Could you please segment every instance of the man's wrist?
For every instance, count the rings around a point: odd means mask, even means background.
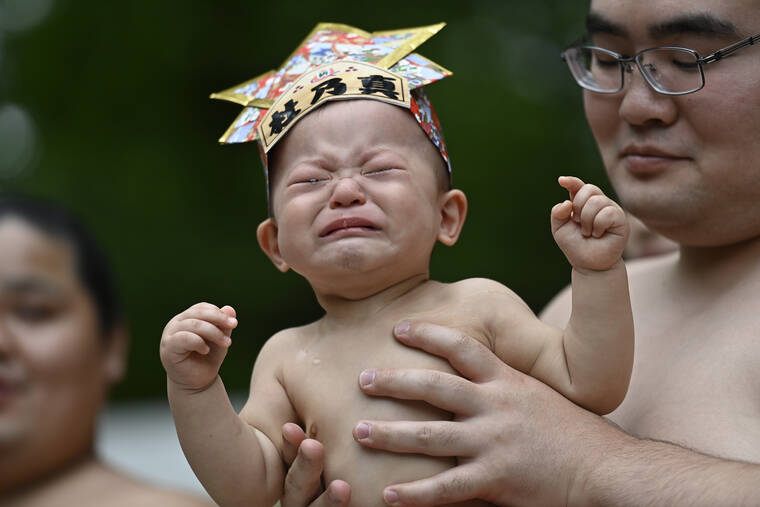
[[[760,465],[723,459],[708,455],[667,442],[637,439],[615,429],[613,438],[602,437],[607,449],[603,454],[596,453],[597,460],[588,461],[569,496],[568,505],[587,506],[621,505],[634,506],[667,505],[760,505],[760,491],[756,486],[760,477]]]
[[[627,434],[610,421],[600,416],[594,415],[599,424],[584,425],[583,434],[579,438],[579,446],[581,450],[575,458],[574,473],[571,479],[567,499],[567,506],[585,507],[592,505],[605,505],[609,497],[607,491],[610,486],[608,479],[610,475],[616,476],[625,456],[634,455],[641,441]]]

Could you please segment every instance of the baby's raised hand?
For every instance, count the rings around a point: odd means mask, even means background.
[[[620,206],[608,197],[595,185],[584,183],[580,178],[563,176],[558,179],[559,184],[569,192],[571,198],[554,206],[551,212],[551,227],[555,240],[573,267],[582,269],[599,270],[610,269],[620,258],[628,238],[629,226],[625,213]]]
[[[160,357],[169,379],[184,388],[192,390],[202,390],[209,386],[215,379],[231,343],[230,333],[237,326],[236,311],[230,306],[219,307],[208,303],[198,303],[171,319],[163,330],[160,346]]]

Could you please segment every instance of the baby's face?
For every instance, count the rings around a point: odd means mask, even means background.
[[[444,171],[442,158],[409,112],[399,107],[372,100],[348,100],[330,103],[311,113],[292,128],[277,148],[271,184],[273,219],[277,227],[277,243],[280,254],[289,267],[302,274],[312,283],[340,273],[378,272],[390,274],[427,272],[430,255],[439,233],[441,197],[445,191],[440,182],[440,171]]]

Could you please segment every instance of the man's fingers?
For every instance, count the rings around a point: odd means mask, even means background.
[[[370,369],[362,372],[359,377],[360,388],[366,393],[375,396],[382,396],[400,399],[424,401],[434,406],[447,411],[456,413],[461,416],[466,416],[474,412],[479,408],[475,403],[474,390],[476,386],[468,380],[459,376],[435,370],[413,369]]]
[[[478,341],[457,330],[427,323],[411,322],[405,321],[398,324],[394,330],[395,335],[398,340],[407,345],[424,350],[429,353],[445,358],[460,374],[469,379],[477,381],[490,380],[502,367],[503,363],[488,349]]]
[[[309,507],[320,507],[321,505],[338,506],[349,506],[350,494],[351,490],[349,484],[341,480],[333,480],[330,484],[324,494],[319,497],[318,502],[324,497],[326,498],[323,504],[313,504]]]
[[[345,481],[339,480],[334,480],[330,484],[325,492],[321,494],[318,498],[308,505],[308,507],[325,507],[348,506],[350,499],[350,486]],[[282,507],[307,507],[307,504],[293,504],[289,506],[281,502]]]
[[[449,421],[360,421],[354,428],[353,433],[355,440],[364,446],[399,453],[410,453],[423,454],[431,456],[453,456],[468,457],[472,455],[473,450],[468,444],[470,440],[466,435],[461,434],[462,425]]]
[[[477,490],[479,477],[475,466],[469,465],[461,465],[429,478],[408,483],[389,486],[384,489],[383,498],[386,504],[394,506],[409,506],[422,507],[460,502],[471,499]]]
[[[315,440],[308,439],[301,442],[296,456],[286,475],[284,483],[284,491],[281,500],[282,507],[305,507],[321,493],[321,476],[323,468],[324,450],[322,444]]]
[[[284,423],[282,430],[283,444],[282,448],[283,458],[288,465],[292,464],[297,454],[301,442],[307,438],[306,434],[301,427],[294,423]]]

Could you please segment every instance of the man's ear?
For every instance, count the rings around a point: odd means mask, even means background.
[[[288,271],[289,267],[280,254],[278,242],[278,228],[274,220],[270,217],[260,223],[257,229],[257,237],[260,247],[273,263],[277,269],[284,273]]]
[[[104,373],[109,386],[111,386],[122,380],[126,371],[126,364],[129,342],[129,332],[124,324],[119,323],[110,331],[110,335],[105,338]]]
[[[465,195],[461,190],[453,189],[440,196],[440,207],[441,219],[439,231],[437,239],[445,245],[450,246],[456,243],[461,231],[466,217],[467,209],[467,200]]]

